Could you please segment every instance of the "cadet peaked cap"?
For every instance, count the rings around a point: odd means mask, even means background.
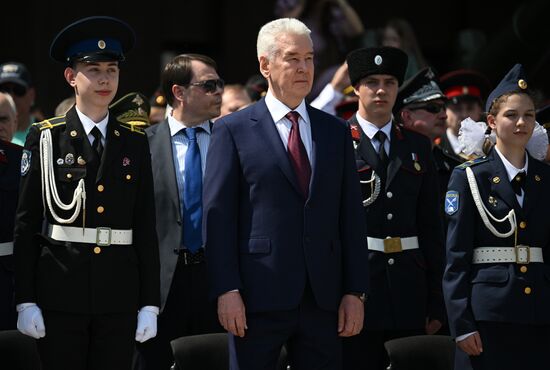
[[[482,74],[474,70],[468,69],[459,69],[445,74],[439,78],[439,86],[448,99],[452,99],[455,104],[461,97],[473,97],[484,101],[491,89],[489,80]]]
[[[89,62],[112,61],[121,61],[125,59],[124,54],[131,50],[135,42],[135,37],[133,29],[126,23],[116,18],[105,16],[94,16],[82,19],[75,22],[66,27],[57,34],[52,43],[50,49],[50,55],[54,60],[64,63],[70,63],[76,61]]]
[[[149,116],[151,106],[146,96],[138,92],[132,92],[127,94],[109,106],[110,115],[111,114],[116,117],[117,120],[124,123],[140,126],[146,126],[150,125]]]
[[[363,78],[375,74],[382,74],[395,76],[400,86],[403,81],[407,67],[408,57],[406,53],[400,49],[392,47],[376,47],[374,48],[363,48],[355,50],[349,53],[347,57],[348,70],[352,86],[355,85]]]
[[[404,107],[410,104],[427,102],[438,99],[442,99],[447,100],[446,96],[444,95],[437,82],[436,76],[430,67],[426,67],[418,72],[418,73],[409,79],[400,87],[397,95],[396,102],[393,108],[393,112],[397,113]]]
[[[494,101],[499,97],[507,93],[514,92],[521,92],[526,90],[528,86],[523,67],[521,64],[515,64],[512,68],[499,83],[496,88],[492,91],[487,99],[486,104],[486,112],[490,112],[489,111]]]
[[[7,62],[0,65],[0,84],[9,83],[14,83],[26,87],[32,86],[32,82],[30,74],[27,68],[23,64],[15,62]]]

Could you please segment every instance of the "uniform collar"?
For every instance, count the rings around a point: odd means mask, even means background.
[[[372,140],[376,133],[380,130],[385,134],[388,141],[391,141],[391,136],[392,120],[388,121],[382,128],[378,128],[377,126],[361,117],[357,111],[356,118],[364,133]]]
[[[169,115],[168,118],[168,123],[170,131],[170,136],[174,136],[178,133],[183,129],[188,128],[184,123],[179,121],[176,119],[171,115]],[[210,135],[211,131],[210,122],[211,121],[207,120],[202,123],[198,125],[192,126],[196,128],[198,127],[202,128],[204,131]]]
[[[86,135],[89,135],[93,128],[96,127],[99,129],[103,137],[106,138],[107,129],[107,125],[109,120],[109,113],[107,113],[106,117],[100,121],[101,122],[96,123],[91,119],[79,110],[78,107],[75,107],[78,116],[83,126]]]
[[[525,172],[527,175],[528,165],[528,157],[530,157],[526,154],[525,158],[526,158],[524,167],[520,169],[519,169],[512,165],[498,149],[495,145],[494,148],[496,152],[500,158],[505,168],[508,178],[509,181],[512,181],[519,172]]]

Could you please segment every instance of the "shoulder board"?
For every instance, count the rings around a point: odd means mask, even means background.
[[[144,130],[143,128],[136,125],[129,124],[118,121],[120,127],[124,128],[132,132],[134,132],[142,135],[146,135]]]
[[[474,166],[481,163],[488,161],[488,158],[484,156],[485,157],[481,157],[471,160],[467,161],[456,167],[460,169],[465,169],[468,167]]]
[[[65,115],[61,116],[55,117],[36,123],[34,123],[33,126],[36,126],[40,131],[46,129],[50,129],[54,127],[66,124],[66,120]]]

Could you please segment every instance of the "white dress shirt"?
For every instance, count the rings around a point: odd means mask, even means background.
[[[109,119],[109,113],[107,113],[106,117],[99,122],[95,122],[83,113],[76,107],[76,111],[79,118],[83,126],[84,130],[91,145],[93,145],[95,139],[91,132],[94,127],[98,127],[102,135],[101,139],[103,147],[105,147],[105,143],[107,130],[107,126]]]
[[[391,120],[387,123],[381,128],[378,128],[377,126],[361,117],[358,112],[356,114],[356,118],[360,126],[363,131],[369,138],[374,148],[377,153],[380,145],[380,142],[374,137],[379,130],[380,130],[386,135],[386,139],[384,145],[384,150],[389,157],[390,148],[391,134],[392,121]]]

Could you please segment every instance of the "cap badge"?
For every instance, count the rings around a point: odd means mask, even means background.
[[[521,79],[519,81],[518,79],[518,84],[519,88],[523,89],[527,89],[527,82],[525,80]]]
[[[18,66],[13,64],[10,64],[3,66],[2,72],[5,73],[16,73],[18,69]]]
[[[103,40],[99,40],[97,46],[98,44],[99,49],[105,49],[106,45],[105,41]]]
[[[469,90],[468,86],[463,86],[462,89],[462,93],[463,95],[467,95],[469,94]]]
[[[139,106],[143,105],[144,101],[139,95],[135,95],[137,96],[131,101],[134,103]]]
[[[377,65],[381,65],[383,61],[383,59],[380,55],[376,55],[374,59],[374,63]]]

